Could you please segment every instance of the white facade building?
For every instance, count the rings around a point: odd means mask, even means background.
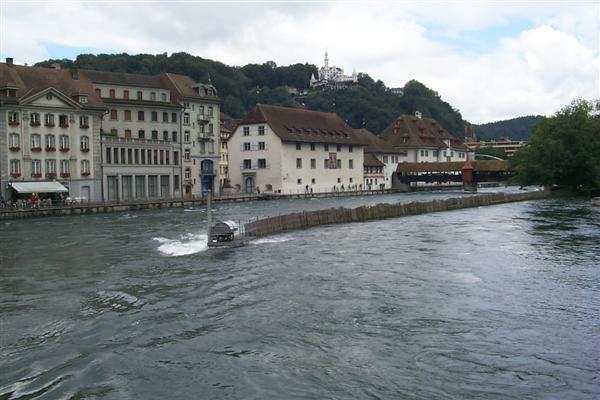
[[[351,86],[358,82],[358,76],[355,69],[350,77],[345,75],[343,69],[335,66],[329,66],[329,59],[328,54],[326,51],[324,61],[324,65],[318,71],[318,77],[311,76],[310,85],[313,88],[325,87],[330,88],[341,88]]]
[[[42,192],[46,182],[58,182],[68,190],[66,196],[76,197],[84,201],[99,201],[101,197],[100,136],[101,117],[106,107],[94,92],[90,81],[76,70],[63,70],[56,68],[27,67],[13,64],[12,59],[7,59],[7,63],[0,63],[0,193],[5,200],[14,200],[21,196],[29,196],[32,191],[40,192],[41,197],[51,197],[57,193]],[[21,192],[11,185],[20,182],[29,182],[30,192]],[[41,189],[36,191],[36,184]]]
[[[240,122],[228,142],[229,160],[229,174],[232,184],[238,191],[249,192],[297,193],[302,192],[319,192],[357,189],[363,185],[363,148],[366,143],[335,114],[259,104]]]

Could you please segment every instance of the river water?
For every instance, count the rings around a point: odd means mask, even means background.
[[[0,399],[548,399],[600,399],[599,323],[600,297],[600,211],[585,201],[550,199],[361,223],[321,227],[255,240],[245,247],[229,250],[206,250],[204,209],[175,209],[1,222],[0,228]],[[385,202],[421,200],[454,195],[436,193],[336,199],[293,200],[220,205],[214,208],[219,217],[237,219],[311,209]]]

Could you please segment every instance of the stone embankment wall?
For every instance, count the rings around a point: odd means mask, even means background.
[[[418,202],[391,204],[379,204],[372,206],[362,206],[354,209],[336,208],[276,216],[251,222],[244,226],[245,236],[260,237],[272,234],[322,225],[356,222],[402,217],[406,216],[468,208],[513,202],[540,199],[549,197],[549,192],[539,191],[537,192],[513,193],[505,193],[468,196],[423,202]]]

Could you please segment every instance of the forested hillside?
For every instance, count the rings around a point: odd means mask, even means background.
[[[486,140],[495,139],[499,139],[503,137],[507,137],[513,140],[528,140],[536,126],[544,118],[541,116],[525,116],[521,117],[475,126],[475,132],[478,139]]]
[[[317,72],[317,67],[312,64],[295,64],[288,66],[277,66],[272,60],[262,64],[249,64],[242,67],[231,67],[217,61],[210,60],[184,53],[151,55],[147,54],[130,55],[126,54],[79,55],[75,60],[50,60],[38,63],[37,66],[49,66],[57,61],[64,68],[74,66],[81,69],[87,69],[134,73],[153,74],[168,72],[188,75],[197,81],[206,82],[209,77],[217,88],[223,101],[223,111],[236,118],[241,117],[258,102],[262,103],[295,107],[305,107],[316,110],[336,112],[354,128],[365,127],[375,133],[379,133],[400,114],[412,114],[417,110],[421,111],[425,117],[431,117],[437,120],[452,133],[462,138],[464,122],[459,111],[441,99],[438,93],[419,82],[412,80],[405,85],[403,97],[393,94],[380,79],[376,81],[366,74],[359,74],[359,84],[355,88],[339,90],[311,91],[306,95],[296,96],[289,93],[287,87],[291,86],[301,90],[308,89],[311,75]]]

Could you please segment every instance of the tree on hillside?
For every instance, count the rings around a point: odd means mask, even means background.
[[[596,188],[600,188],[600,118],[593,118],[589,114],[593,104],[584,100],[575,100],[569,105],[560,110],[552,117],[543,119],[534,131],[527,145],[516,152],[513,158],[514,165],[517,172],[516,178],[518,182],[525,185],[530,184],[555,185],[563,186],[573,191],[585,191]]]

